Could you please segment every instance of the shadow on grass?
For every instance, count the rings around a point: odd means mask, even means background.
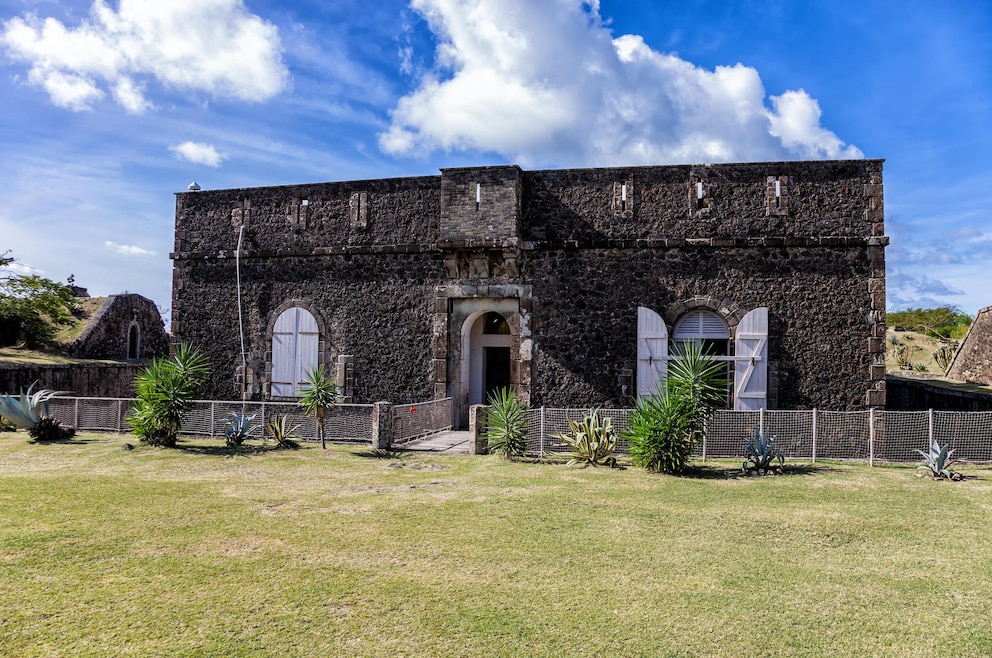
[[[93,443],[99,441],[96,439],[80,438],[76,436],[71,438],[56,440],[47,440],[29,439],[27,443],[38,445],[79,445]]]
[[[227,446],[226,444],[210,445],[185,445],[179,442],[174,449],[190,454],[226,457],[249,456],[286,450],[275,445],[267,445],[245,444],[238,446]]]
[[[393,448],[378,448],[354,452],[355,456],[372,459],[388,459],[393,460],[398,459],[402,459],[409,456],[410,452]]]
[[[747,475],[739,468],[728,468],[722,465],[716,465],[710,466],[698,464],[693,464],[686,468],[682,473],[674,476],[693,479],[729,479],[746,478],[750,479],[783,477],[792,476],[810,476],[834,472],[838,470],[828,465],[802,464],[791,464],[787,463],[782,472],[763,475]]]

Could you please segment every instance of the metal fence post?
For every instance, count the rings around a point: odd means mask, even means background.
[[[764,411],[765,411],[763,407],[759,407],[759,431],[763,437],[765,435],[764,422]]]
[[[875,441],[875,408],[871,408],[869,412],[869,466],[874,466]]]
[[[118,399],[117,402],[117,426],[116,430],[118,434],[121,433],[122,419],[122,400]]]
[[[210,438],[214,438],[215,416],[215,401],[211,401],[210,406],[210,430],[209,434]]]
[[[74,399],[74,414],[73,427],[79,429],[79,399],[78,397]]]
[[[817,432],[817,423],[818,417],[817,410],[815,407],[812,411],[812,463],[816,463]]]
[[[927,447],[928,452],[934,441],[934,411],[932,408],[928,410],[928,435],[929,441]]]
[[[540,409],[539,424],[539,455],[543,458],[545,455],[545,408],[543,405]]]

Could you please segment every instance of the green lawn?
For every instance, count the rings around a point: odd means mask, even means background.
[[[127,437],[83,433],[74,442],[40,446],[21,433],[0,433],[0,654],[14,656],[237,656],[777,656],[781,655],[992,656],[992,469],[964,468],[970,479],[954,483],[915,478],[912,467],[870,467],[860,464],[818,464],[781,477],[737,478],[730,462],[709,463],[693,477],[658,476],[635,469],[568,469],[559,465],[506,462],[494,457],[414,453],[382,458],[361,447],[228,453],[219,442],[184,441],[179,449],[119,449]]]

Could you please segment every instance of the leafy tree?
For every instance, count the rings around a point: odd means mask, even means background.
[[[174,447],[185,416],[192,408],[195,397],[209,375],[209,365],[202,353],[186,342],[177,347],[172,358],[156,358],[135,378],[136,399],[128,415],[128,422],[134,434],[148,444],[165,447]]]
[[[22,342],[32,348],[54,337],[55,327],[71,324],[76,305],[71,287],[36,275],[20,275],[10,270],[10,266],[15,260],[5,252],[0,255],[0,347]]]
[[[315,416],[317,434],[323,448],[326,448],[323,423],[325,412],[334,406],[337,400],[337,386],[328,376],[323,365],[307,370],[303,394],[298,403],[306,413]]]
[[[956,306],[945,305],[940,307],[932,308],[912,308],[901,311],[888,312],[886,316],[887,326],[896,326],[946,339],[961,339],[974,319]]]

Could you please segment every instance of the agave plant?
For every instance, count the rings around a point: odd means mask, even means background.
[[[41,419],[49,416],[49,402],[51,398],[65,394],[65,391],[57,391],[46,389],[41,389],[36,392],[32,392],[36,382],[31,385],[26,393],[22,391],[18,397],[7,394],[0,394],[0,415],[16,427],[29,430],[33,429]]]
[[[962,478],[961,474],[948,468],[954,461],[953,454],[956,449],[949,449],[949,446],[941,447],[935,439],[931,444],[928,453],[918,449],[915,451],[922,455],[924,459],[918,467],[917,471],[918,475],[929,475],[935,479],[945,478],[951,480],[958,480]]]
[[[297,449],[301,448],[298,437],[295,433],[299,426],[290,424],[288,417],[284,415],[274,415],[268,420],[267,427],[268,436],[274,440],[276,444],[276,448]]]
[[[760,429],[756,429],[753,438],[745,439],[745,455],[747,459],[742,463],[742,468],[745,473],[753,472],[761,474],[766,473],[770,470],[781,470],[784,465],[784,458],[780,453],[774,452],[773,447],[776,436],[762,435]],[[779,466],[773,466],[773,462],[777,462]]]
[[[499,455],[511,460],[524,455],[527,450],[525,427],[525,410],[522,404],[510,388],[500,388],[490,394],[488,402],[490,406],[487,416],[486,425],[487,429],[486,434],[489,452]]]
[[[590,410],[580,423],[569,419],[572,435],[556,434],[552,436],[561,440],[572,448],[572,457],[566,465],[570,466],[580,464],[587,466],[609,465],[611,468],[616,466],[616,458],[612,456],[617,444],[616,436],[612,427],[612,420],[608,417],[600,420],[596,410]]]
[[[942,371],[946,372],[948,369],[957,349],[957,343],[944,343],[933,352],[932,356],[936,364]]]
[[[232,419],[226,422],[224,431],[226,444],[229,447],[240,446],[249,436],[253,426],[255,415],[240,414],[236,412],[231,412]]]

